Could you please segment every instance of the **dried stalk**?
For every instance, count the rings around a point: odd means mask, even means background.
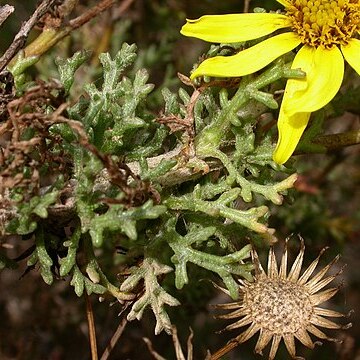
[[[3,5],[5,6],[0,6],[0,27],[2,24],[7,18],[14,10],[14,7],[9,5]]]
[[[122,334],[128,322],[127,318],[125,317],[124,317],[118,326],[110,341],[100,359],[101,360],[107,360]]]
[[[30,44],[24,49],[24,58],[35,57],[39,57],[50,49],[60,41],[71,33],[72,31],[77,29],[115,4],[118,0],[102,0],[95,6],[76,18],[69,21],[66,26],[58,28],[50,27],[45,27],[42,33]],[[135,0],[124,0],[119,8],[119,12],[123,14]],[[7,63],[11,67],[16,63],[20,55],[13,58],[15,52],[11,58],[12,58],[11,62],[7,61],[4,66],[5,67]],[[69,4],[70,8],[76,3],[72,2]],[[16,47],[17,51],[21,48],[20,47]],[[24,45],[25,37],[24,41],[20,44]],[[51,0],[52,3],[55,0]],[[39,7],[36,11],[38,12]]]
[[[11,45],[0,59],[0,72],[5,68],[18,52],[22,48],[24,47],[27,38],[31,30],[34,26],[39,20],[51,7],[55,2],[55,0],[43,0],[42,2],[35,11],[29,19],[22,25],[20,30],[15,37]]]
[[[211,355],[210,360],[218,360],[228,353],[236,347],[238,346],[238,342],[234,340],[231,340],[230,342],[223,347],[219,349],[216,353]]]
[[[84,295],[86,303],[86,313],[88,325],[89,334],[89,338],[91,351],[91,359],[94,360],[98,360],[97,346],[96,337],[96,332],[94,319],[92,307],[89,297],[85,290]]]

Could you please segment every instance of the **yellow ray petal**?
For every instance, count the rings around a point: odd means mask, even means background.
[[[289,1],[285,0],[275,0],[282,5],[286,8],[286,7],[290,7],[291,5]]]
[[[284,111],[291,115],[301,112],[307,113],[316,111],[323,107],[332,100],[340,88],[344,74],[344,60],[341,51],[335,46],[330,49],[325,49],[321,47],[315,48],[307,46],[303,46],[295,57],[292,68],[301,68],[306,74],[306,79],[294,79],[290,81],[298,84],[298,88],[295,86],[291,88],[291,93],[283,103]]]
[[[291,24],[288,17],[282,14],[268,13],[248,13],[244,14],[209,15],[206,15],[194,20],[187,20],[187,22],[180,31],[182,35],[198,38],[209,42],[222,43],[231,43],[252,40],[270,34],[276,30],[291,26]]]
[[[274,161],[280,164],[285,163],[293,153],[308,123],[310,117],[310,113],[319,109],[325,105],[333,98],[340,87],[343,78],[344,66],[344,62],[340,50],[335,47],[329,50],[319,48],[315,49],[308,46],[303,46],[299,51],[294,60],[292,66],[293,69],[300,68],[306,72],[306,79],[290,79],[287,83],[280,111],[278,124],[279,134],[278,144],[273,155]]]
[[[237,77],[247,75],[255,72],[263,68],[280,56],[290,51],[300,44],[300,40],[298,36],[292,32],[288,32],[272,37],[257,44],[232,56],[218,56],[208,59],[201,63],[199,67],[191,74],[191,79],[203,75],[221,77]]]
[[[278,140],[276,148],[273,154],[273,159],[276,163],[280,164],[284,164],[290,157],[293,153],[308,123],[310,117],[310,113],[299,113],[289,116],[285,113],[282,106],[280,110],[279,118],[278,123]]]
[[[353,69],[360,75],[360,40],[358,39],[352,38],[346,46],[341,46],[341,49],[344,56],[346,60]]]

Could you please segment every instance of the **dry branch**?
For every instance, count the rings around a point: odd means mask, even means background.
[[[14,7],[9,5],[3,5],[5,6],[0,6],[0,27],[2,24],[7,18],[14,10]]]
[[[51,7],[55,2],[55,0],[44,0],[38,7],[29,19],[22,25],[20,30],[15,37],[12,43],[1,58],[0,61],[0,73],[4,69],[18,52],[18,51],[24,47],[27,38],[31,30],[39,20]]]

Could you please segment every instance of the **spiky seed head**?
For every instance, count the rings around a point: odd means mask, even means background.
[[[325,277],[330,268],[338,261],[339,255],[326,266],[313,275],[321,256],[326,249],[322,250],[319,255],[300,276],[304,255],[305,248],[303,239],[301,239],[300,251],[288,274],[287,265],[288,260],[287,249],[288,240],[286,241],[281,261],[280,268],[278,268],[273,247],[269,250],[267,274],[262,267],[255,250],[252,251],[252,258],[255,265],[255,274],[253,282],[241,280],[239,285],[240,301],[233,303],[219,305],[215,307],[234,311],[217,318],[230,319],[240,318],[235,322],[229,325],[225,329],[230,330],[249,325],[249,327],[232,341],[238,343],[244,343],[260,330],[260,334],[254,351],[260,354],[272,339],[269,360],[274,359],[282,338],[291,357],[296,358],[295,338],[308,347],[312,349],[315,345],[309,334],[321,339],[333,341],[338,341],[329,337],[321,331],[318,327],[333,329],[341,329],[348,328],[352,324],[340,325],[326,318],[329,317],[337,318],[346,316],[341,313],[318,306],[333,297],[338,292],[338,287],[334,287],[323,290],[325,286],[332,282],[342,271],[342,269],[336,274]]]

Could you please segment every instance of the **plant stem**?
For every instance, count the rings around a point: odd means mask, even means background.
[[[118,0],[102,0],[95,6],[76,18],[70,21],[68,26],[62,28],[46,27],[43,31],[35,40],[24,49],[25,58],[35,57],[39,59],[41,55],[45,53],[61,40],[68,35],[74,30],[80,27],[95,17],[115,4]],[[124,0],[119,9],[119,13],[124,13],[135,0]],[[14,66],[21,56],[19,54],[13,58],[9,64],[10,67]]]
[[[91,302],[88,295],[85,290],[84,294],[86,305],[86,313],[88,325],[91,354],[91,359],[94,360],[98,360],[97,346],[96,337],[96,333],[95,324],[94,320],[92,307]]]
[[[274,99],[272,95],[259,91],[261,89],[282,78],[302,78],[305,74],[300,70],[289,69],[289,64],[285,64],[281,61],[278,61],[269,69],[256,78],[250,75],[243,78],[235,94],[223,109],[217,119],[203,129],[195,138],[196,150],[196,155],[202,157],[213,156],[213,150],[218,149],[222,141],[226,136],[231,126],[231,119],[249,100],[254,99],[261,102],[270,108],[274,109],[278,107],[277,103]]]
[[[231,114],[235,112],[245,104],[249,100],[249,95],[245,91],[245,87],[244,83],[242,83],[231,100],[226,109],[222,111],[218,119],[203,129],[203,131],[199,134],[195,140],[197,153],[199,156],[208,154],[210,150],[218,147],[230,126],[230,118],[229,114]]]
[[[124,317],[118,326],[110,341],[100,359],[101,360],[107,360],[109,357],[113,349],[121,336],[128,322],[127,318],[125,317]]]
[[[319,136],[313,139],[313,143],[320,145],[325,147],[327,151],[329,151],[352,145],[360,144],[360,130],[351,131],[342,133]]]
[[[215,354],[211,355],[210,360],[218,360],[222,358],[222,357],[233,349],[238,345],[238,343],[237,341],[233,339],[227,344],[216,352]]]
[[[13,58],[16,54],[24,45],[28,35],[33,27],[37,22],[51,7],[55,2],[55,0],[44,0],[37,8],[30,18],[23,24],[20,30],[16,35],[12,43],[0,59],[0,72],[9,64],[10,60],[15,61]]]
[[[5,5],[4,6],[0,6],[0,26],[14,10],[14,8],[13,6]]]

